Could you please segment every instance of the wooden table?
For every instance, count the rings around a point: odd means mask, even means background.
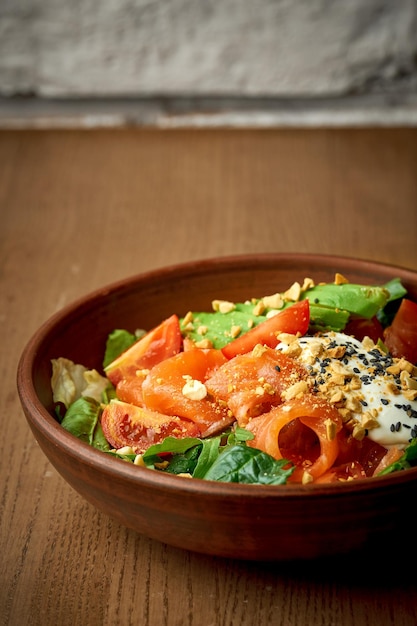
[[[354,563],[345,558],[332,563],[257,563],[237,562],[189,553],[150,540],[121,527],[82,500],[51,467],[30,433],[18,401],[15,380],[18,358],[29,337],[46,318],[73,299],[112,281],[153,268],[195,259],[252,252],[294,251],[339,254],[392,263],[417,270],[417,129],[217,130],[160,131],[148,129],[80,131],[4,131],[0,133],[0,228],[1,412],[1,475],[0,622],[7,625],[78,626],[228,626],[232,625],[317,626],[414,626],[417,622],[417,592],[413,575],[405,571],[409,549],[416,537],[414,515],[404,522],[406,535],[381,548],[381,563]]]

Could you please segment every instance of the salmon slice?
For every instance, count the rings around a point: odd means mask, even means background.
[[[325,399],[306,393],[300,397],[296,397],[274,408],[268,413],[251,420],[246,427],[250,431],[254,434],[254,439],[248,441],[248,445],[262,450],[277,459],[287,459],[296,465],[296,469],[291,477],[290,481],[298,482],[313,481],[326,472],[334,463],[339,453],[338,434],[342,428],[342,421],[339,411]]]
[[[191,348],[163,361],[152,368],[142,383],[142,396],[144,404],[147,408],[164,414],[177,416],[191,420],[199,426],[202,436],[208,436],[223,430],[235,421],[226,405],[209,394],[204,382],[222,365],[228,361],[220,350]]]
[[[281,404],[283,391],[297,382],[306,378],[307,373],[303,366],[281,352],[270,348],[259,346],[249,353],[239,355],[228,361],[209,377],[205,384],[209,393],[226,404],[235,417],[239,425],[244,427],[250,419],[268,411],[273,407]]]

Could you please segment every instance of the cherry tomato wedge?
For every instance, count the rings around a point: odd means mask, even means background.
[[[101,423],[104,435],[113,448],[118,449],[129,445],[136,454],[143,453],[149,446],[160,442],[169,435],[177,438],[192,437],[200,437],[200,431],[197,425],[191,421],[174,416],[166,415],[117,400],[112,400],[104,409],[101,419]]]
[[[352,317],[347,324],[343,332],[348,335],[353,336],[361,342],[365,336],[370,337],[376,344],[379,339],[383,340],[383,326],[376,317],[369,319],[358,317]]]
[[[105,368],[105,372],[110,381],[116,386],[121,380],[135,376],[137,370],[144,369],[149,369],[158,363],[178,353],[182,346],[182,339],[178,316],[173,314],[145,335],[124,352]]]
[[[395,316],[391,325],[386,328],[384,332],[384,342],[391,354],[395,357],[403,357],[415,365],[417,362],[417,304],[409,299],[403,299]]]
[[[307,299],[296,303],[274,315],[224,346],[222,351],[226,358],[230,359],[240,354],[244,354],[251,351],[257,344],[261,344],[274,349],[278,343],[277,334],[282,332],[287,333],[304,335],[308,330],[310,319],[309,301]]]

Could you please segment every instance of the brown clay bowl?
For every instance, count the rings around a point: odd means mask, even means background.
[[[106,337],[115,328],[151,328],[174,312],[182,316],[189,310],[208,310],[214,298],[237,301],[286,289],[294,281],[309,276],[316,281],[332,281],[336,271],[343,273],[350,281],[368,284],[384,282],[395,276],[401,277],[412,298],[417,300],[417,272],[367,261],[320,255],[292,254],[264,254],[206,260],[160,269],[130,278],[98,290],[66,307],[44,323],[29,341],[20,359],[17,375],[18,392],[27,421],[41,448],[51,463],[67,482],[90,503],[121,524],[149,537],[174,546],[206,554],[250,560],[308,559],[338,555],[358,550],[377,550],[398,533],[403,533],[417,489],[417,469],[340,485],[290,485],[282,487],[230,484],[188,479],[159,473],[132,465],[89,447],[64,430],[54,418],[50,384],[52,358],[63,356],[90,367],[100,369]]]

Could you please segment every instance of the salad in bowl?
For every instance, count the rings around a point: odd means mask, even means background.
[[[91,369],[62,355],[52,359],[51,385],[56,414],[61,427],[102,452],[151,471],[209,481],[283,486],[289,484],[342,484],[405,470],[417,466],[417,304],[410,299],[399,277],[374,286],[353,283],[339,272],[331,283],[316,283],[306,276],[288,286],[287,290],[237,302],[221,298],[212,300],[210,311],[189,311],[183,316],[173,313],[149,329],[114,328],[103,345],[102,371]]]

